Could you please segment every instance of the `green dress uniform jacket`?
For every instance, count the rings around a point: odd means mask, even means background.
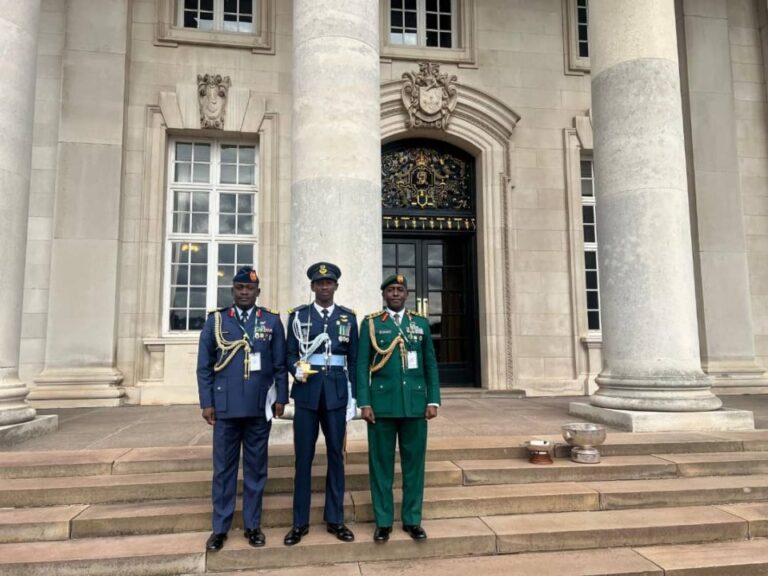
[[[357,398],[359,407],[372,407],[376,422],[368,425],[369,463],[370,484],[376,525],[380,527],[391,527],[394,519],[393,483],[394,479],[395,445],[399,446],[403,481],[402,522],[406,525],[421,525],[427,437],[426,409],[428,404],[440,404],[440,393],[437,363],[428,319],[407,310],[398,326],[385,310],[365,317],[360,330],[357,369]],[[402,344],[392,344],[400,336]]]

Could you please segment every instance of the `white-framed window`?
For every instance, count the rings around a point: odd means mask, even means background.
[[[455,0],[390,0],[389,23],[389,45],[419,46],[437,48],[454,48],[456,37],[456,16]]]
[[[596,212],[596,204],[594,190],[594,176],[592,159],[582,158],[580,164],[581,202],[582,210],[583,241],[584,259],[584,268],[587,320],[587,327],[589,332],[599,332],[601,328],[598,264],[598,250]]]
[[[474,45],[474,0],[381,0],[381,58],[386,59],[429,60],[471,65],[476,64],[476,51]]]
[[[564,0],[564,13],[566,17],[567,45],[567,68],[570,73],[583,73],[590,70],[589,47],[589,13],[588,0]]]
[[[255,29],[254,19],[256,15],[254,8],[254,0],[177,0],[177,25],[181,27],[207,31],[218,30],[229,32],[252,34]]]
[[[264,54],[274,54],[275,0],[156,0],[156,45],[174,47],[180,44],[207,45],[224,47],[250,49],[255,53]]]
[[[258,179],[259,181],[258,146],[252,143],[236,143],[180,138],[170,142],[168,173],[165,296],[165,329],[169,332],[185,332],[202,329],[208,308],[227,306],[231,303],[231,279],[239,267],[246,265],[256,266]]]

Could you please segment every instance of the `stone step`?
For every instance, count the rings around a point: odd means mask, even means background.
[[[617,456],[603,458],[599,464],[590,465],[576,463],[566,459],[555,459],[552,465],[534,465],[525,460],[482,460],[456,461],[455,463],[463,472],[465,485],[478,485],[570,481],[669,478],[676,476],[677,466],[673,462],[654,456]]]
[[[422,576],[426,574],[438,574],[442,576],[465,576],[469,574],[481,574],[485,576],[731,576],[764,576],[768,571],[768,539],[732,542],[628,548],[529,553],[509,555],[479,556],[444,559],[434,558],[417,560],[350,563],[326,565],[313,565],[291,568],[210,573],[209,576],[316,576],[321,573],[337,576]]]
[[[211,473],[207,470],[186,472],[172,472],[161,474],[128,474],[97,476],[7,479],[0,486],[0,507],[18,507],[51,506],[65,504],[97,504],[180,498],[202,498],[210,496],[211,484]],[[427,462],[425,483],[429,486],[461,485],[462,471],[451,462]],[[284,467],[270,470],[266,493],[290,493],[293,489],[293,468]],[[366,490],[369,486],[367,465],[347,465],[346,470],[346,485],[349,490]],[[326,467],[313,467],[312,489],[319,491],[324,489]],[[401,475],[396,465],[395,484],[399,486]]]
[[[205,555],[204,544],[209,532],[198,532],[163,535],[113,537],[93,539],[78,539],[60,542],[44,542],[0,544],[0,574],[7,576],[26,576],[41,575],[74,576],[84,574],[91,576],[165,575],[222,571],[316,564],[326,564],[332,561],[345,562],[452,556],[495,553],[495,536],[479,518],[426,521],[423,525],[431,537],[425,542],[417,544],[398,528],[387,545],[378,545],[372,542],[373,524],[359,524],[355,526],[359,536],[354,543],[341,543],[320,527],[314,527],[298,546],[287,548],[282,543],[285,530],[276,528],[266,529],[267,546],[257,549],[250,547],[239,532],[232,531],[223,551]]]
[[[501,553],[512,553],[652,545],[748,539],[749,533],[748,521],[714,507],[697,507],[637,509],[519,515],[485,516],[483,520],[497,536],[497,551]]]
[[[701,477],[648,480],[635,480],[600,482],[586,482],[581,484],[600,493],[600,507],[605,510],[650,507],[681,506],[691,506],[713,504],[728,504],[768,500],[768,475]]]
[[[173,500],[120,504],[101,504],[88,507],[72,520],[71,529],[71,538],[79,538],[128,535],[155,534],[209,530],[211,526],[211,498],[198,499]],[[292,520],[292,494],[274,494],[263,496],[262,527],[290,527]],[[317,525],[322,523],[324,504],[324,494],[316,493],[311,496],[310,522]],[[351,497],[348,492],[345,496],[345,517],[354,519],[355,513]],[[235,529],[241,529],[241,502],[238,500],[233,525]]]
[[[114,474],[132,474],[205,470],[211,470],[210,445],[179,447],[99,449],[95,450],[28,452],[0,452],[0,478],[49,477]],[[609,434],[600,450],[603,457],[661,454],[758,451],[768,451],[768,431],[745,431],[741,432],[701,433],[615,433]],[[529,436],[474,436],[470,437],[430,437],[427,458],[431,461],[526,459],[528,453],[522,446]],[[294,457],[292,445],[270,445],[270,467],[292,466]],[[363,441],[350,441],[347,446],[347,462],[351,464],[367,464],[367,443]],[[559,435],[545,435],[537,437],[556,442],[555,455],[567,459],[570,449]],[[318,445],[315,463],[322,466],[325,462],[324,448],[321,441]]]
[[[211,523],[211,507],[210,498],[164,500],[117,504],[97,504],[89,506],[65,506],[0,510],[0,542],[13,542],[130,535],[172,533],[209,530]],[[431,519],[464,517],[499,514],[520,514],[557,511],[598,510],[599,495],[594,491],[572,483],[551,483],[547,484],[426,488],[424,498],[424,518]],[[288,494],[265,495],[263,502],[262,526],[288,528],[292,521],[292,496]],[[369,491],[356,491],[345,495],[345,516],[349,522],[373,522],[372,504]],[[312,525],[322,525],[324,498],[323,493],[314,493],[311,500],[310,518]],[[241,528],[240,507],[239,501],[233,524],[235,528]],[[400,491],[395,491],[396,518],[399,518]]]
[[[677,464],[677,475],[684,477],[730,475],[768,474],[768,451],[749,451],[747,452],[739,452],[676,454],[660,454],[656,456]]]
[[[647,559],[663,569],[666,576],[763,576],[768,573],[768,540],[759,540],[713,543],[702,545],[676,545],[641,548],[636,551]]]
[[[201,573],[205,571],[206,555],[204,547],[208,533],[193,533],[90,539],[78,539],[59,542],[33,542],[0,544],[0,573],[4,576],[81,576],[85,574],[92,576],[168,576],[186,573]]]

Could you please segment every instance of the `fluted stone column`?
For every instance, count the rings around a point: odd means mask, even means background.
[[[381,258],[380,95],[378,40],[379,0],[294,0],[294,37],[292,144],[292,203],[291,226],[293,300],[297,303],[309,301],[310,293],[305,270],[314,261],[327,260],[339,265],[342,271],[337,301],[366,313],[380,307]]]
[[[5,80],[5,115],[0,143],[0,245],[3,249],[0,259],[0,315],[2,322],[0,333],[0,443],[27,435],[36,427],[36,411],[25,401],[30,389],[19,380],[18,369],[20,345],[30,183],[37,54],[37,42],[40,13],[40,0],[0,0],[0,74]],[[47,418],[47,424],[56,427],[55,419]]]
[[[713,394],[701,369],[694,278],[674,5],[674,0],[590,0],[590,48],[598,229],[600,236],[599,266],[603,345],[603,370],[596,380],[600,390],[591,398],[592,406],[617,410],[690,413],[717,410],[723,403]]]

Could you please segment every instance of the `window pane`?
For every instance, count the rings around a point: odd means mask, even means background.
[[[207,282],[207,277],[206,266],[202,265],[191,265],[190,268],[190,285],[195,286],[205,286]]]
[[[228,184],[236,184],[236,165],[222,165],[221,170],[221,183]]]
[[[221,214],[219,220],[219,234],[234,234],[236,231],[235,226],[236,222],[236,218],[234,214]]]
[[[585,43],[579,43],[579,57],[585,58],[589,56],[588,49],[588,45]]]
[[[238,265],[253,265],[254,261],[253,254],[253,244],[240,244],[237,248],[238,259],[237,260]]]
[[[250,194],[239,194],[237,198],[237,209],[238,213],[244,213],[249,214],[253,212],[252,207],[252,202],[253,196]]]
[[[440,29],[444,31],[450,31],[452,26],[451,25],[451,16],[448,14],[442,14],[440,17]]]
[[[591,311],[587,313],[588,319],[588,330],[600,330],[600,325],[599,312],[597,311]]]
[[[189,222],[189,219],[187,215],[174,214],[173,217],[172,230],[176,233],[181,233],[188,232],[187,226]]]
[[[189,295],[189,307],[194,308],[206,308],[206,288],[190,288]]]
[[[587,291],[587,308],[591,310],[598,309],[599,307],[599,303],[598,292],[594,291]]]
[[[173,265],[171,268],[171,276],[170,281],[172,285],[186,285],[189,280],[189,265],[180,264],[178,265]]]
[[[433,30],[437,28],[437,24],[438,20],[437,14],[433,13],[428,13],[426,16],[426,23],[427,29],[431,29]]]
[[[240,10],[239,10],[241,14],[245,14],[252,15],[253,11],[252,0],[240,0]]]
[[[171,330],[187,330],[187,314],[185,310],[171,310],[169,317],[169,324]]]
[[[224,11],[227,12],[236,12],[238,11],[237,0],[224,0]]]
[[[197,164],[197,162],[194,166],[194,174],[193,178],[194,182],[201,183],[205,183],[209,182],[210,178],[210,164]]]
[[[253,233],[253,217],[249,215],[245,216],[237,216],[237,234],[247,234],[249,235]]]
[[[229,145],[222,145],[221,150],[221,162],[227,164],[233,164],[237,162],[237,146]]]
[[[596,253],[592,251],[585,251],[585,265],[587,269],[593,270],[597,269],[597,262]]]
[[[253,164],[255,160],[255,148],[252,146],[240,146],[238,157],[241,164]]]
[[[253,25],[249,17],[241,17],[241,21],[239,22],[238,29],[239,33],[253,33],[254,29]]]
[[[403,34],[399,34],[393,33],[394,34],[390,34],[390,44],[396,45],[400,45],[404,43],[404,39]]]
[[[382,272],[382,280],[394,274],[396,274],[396,268],[392,267],[384,266]]]
[[[233,263],[235,260],[235,246],[232,244],[219,244],[218,249],[218,260],[220,265],[224,263]]]
[[[588,271],[585,273],[586,279],[586,289],[598,289],[598,273],[595,271]]]
[[[584,225],[584,243],[596,243],[595,231],[595,227],[592,225]]]
[[[182,287],[175,287],[171,289],[171,306],[175,308],[182,308],[187,306],[187,290],[186,285]]]
[[[236,204],[237,194],[220,194],[220,213],[236,213]]]
[[[190,182],[191,169],[191,165],[187,163],[176,163],[174,181],[182,183]]]
[[[191,161],[192,157],[192,144],[186,143],[176,143],[176,161]]]
[[[440,32],[440,47],[444,48],[448,48],[452,47],[452,36],[450,32]]]
[[[405,25],[407,28],[411,28],[415,29],[417,26],[417,16],[415,12],[406,12],[404,16],[405,16]]]
[[[209,218],[207,214],[192,214],[191,232],[197,234],[203,234],[208,233],[208,226]]]
[[[442,289],[443,285],[442,268],[428,268],[428,289],[434,289],[438,290]]]
[[[430,244],[432,245],[428,245],[428,265],[432,266],[437,265],[443,265],[443,249],[442,245]]]
[[[253,165],[246,165],[244,166],[240,166],[239,171],[239,184],[243,184],[250,185],[254,183],[253,178]]]
[[[403,19],[402,12],[398,11],[393,11],[391,14],[391,28],[401,28],[403,24]]]
[[[219,308],[230,305],[232,302],[231,287],[227,287],[225,288],[218,288],[217,293],[217,304],[216,304]]]
[[[174,200],[173,209],[178,212],[190,210],[190,193],[182,191],[177,191],[174,195]]]
[[[402,8],[402,0],[391,0],[391,7],[394,8],[398,8],[396,9]]]
[[[224,21],[222,24],[222,30],[229,32],[236,32],[239,30],[239,26],[236,20],[236,15],[230,15],[224,14]]]
[[[583,221],[584,224],[592,224],[595,222],[594,213],[594,206],[587,205],[582,207]]]
[[[185,0],[184,4],[185,8],[190,9],[197,9],[199,0]]]
[[[199,243],[195,244],[191,244],[190,259],[191,263],[198,263],[207,264],[208,259],[207,254],[208,245],[203,243]]]
[[[417,45],[417,39],[418,41],[417,35],[414,31],[413,33],[407,33],[403,35],[403,43],[404,45],[415,46]]]
[[[382,248],[382,258],[384,266],[396,266],[396,244],[384,244]]]
[[[581,179],[581,192],[582,196],[587,197],[593,197],[593,187],[591,179]]]
[[[416,287],[416,281],[415,268],[409,268],[400,268],[399,272],[405,276],[407,284],[412,295],[415,294]]]
[[[404,0],[404,6],[403,6],[406,10],[410,10],[415,11],[417,8],[417,0]]]
[[[433,31],[428,31],[426,34],[426,42],[427,46],[434,47],[438,46],[438,36],[437,32]]]
[[[581,178],[592,178],[592,165],[591,161],[582,160],[580,163],[581,169]]]
[[[201,162],[210,163],[210,144],[204,144],[199,143],[195,144],[194,151],[194,158],[195,162]]]
[[[440,11],[443,12],[450,12],[451,10],[451,4],[450,0],[440,0]]]
[[[399,244],[398,247],[398,264],[401,266],[411,266],[415,265],[415,246],[411,244]]]
[[[224,266],[220,265],[217,271],[218,280],[217,284],[220,286],[231,287],[231,282],[236,273],[239,268],[233,265]]]
[[[188,314],[189,330],[202,330],[205,322],[206,317],[206,313],[205,308],[201,310],[190,310]]]
[[[205,10],[212,11],[213,9],[213,4],[214,0],[200,0],[200,6],[201,10]]]
[[[209,194],[202,192],[197,192],[193,194],[193,199],[192,204],[194,212],[200,212],[207,213],[209,210]]]

